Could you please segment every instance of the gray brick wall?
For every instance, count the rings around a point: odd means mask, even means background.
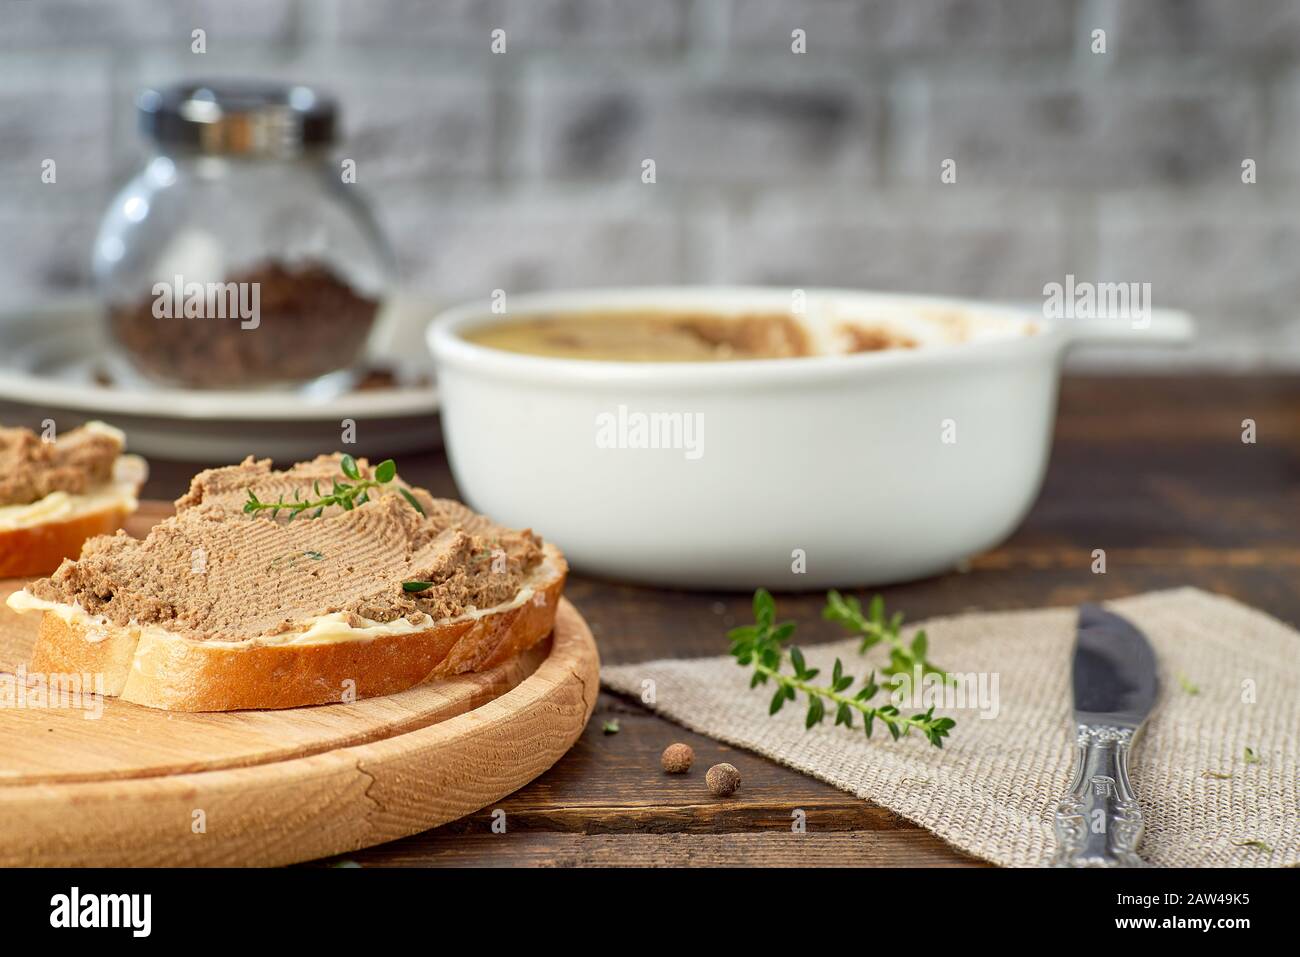
[[[1044,284],[1065,277],[1152,282],[1156,305],[1186,307],[1201,319],[1201,341],[1189,352],[1099,356],[1092,362],[1241,369],[1300,368],[1300,8],[1293,0],[220,0],[0,0],[0,282],[7,294],[2,307],[88,287],[89,244],[107,196],[141,161],[130,99],[139,86],[190,76],[266,76],[320,84],[343,100],[349,156],[399,250],[406,283],[441,300],[557,286],[716,281],[857,286],[1037,302]],[[60,164],[57,187],[40,184],[40,162],[50,156]],[[208,33],[208,53],[189,53],[191,29]],[[508,53],[492,55],[488,35],[506,29]],[[1241,183],[1241,162],[1258,162],[1258,184]],[[957,183],[940,183],[940,163],[955,160]],[[641,162],[655,159],[657,183],[641,183]],[[806,31],[807,53],[791,52],[793,30]],[[1106,30],[1106,53],[1089,50],[1096,28]]]

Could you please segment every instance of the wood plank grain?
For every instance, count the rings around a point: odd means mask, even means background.
[[[794,812],[800,811],[826,829],[876,829],[911,828],[902,818],[807,776],[797,775],[791,779],[787,770],[765,759],[664,722],[628,700],[602,692],[592,723],[563,763],[526,790],[498,804],[520,828],[587,832],[737,831],[755,828],[789,830]],[[704,773],[711,765],[726,761],[742,772],[742,786],[736,797],[713,798],[704,784]],[[689,775],[668,775],[660,767],[661,750],[674,741],[689,744],[695,752],[695,762]],[[470,832],[486,825],[487,814],[457,823],[456,828]],[[603,733],[602,724],[616,719],[620,729],[616,736]]]

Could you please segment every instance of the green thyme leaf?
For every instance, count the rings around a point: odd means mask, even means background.
[[[381,483],[387,483],[392,481],[396,474],[396,464],[393,459],[387,459],[377,465],[374,471],[374,479]]]
[[[1247,847],[1272,853],[1273,849],[1271,845],[1259,839],[1245,839],[1243,840],[1229,839],[1232,844],[1239,847]]]
[[[412,593],[416,593],[421,592],[433,587],[434,583],[426,581],[404,581],[401,586],[405,592]]]
[[[809,694],[809,705],[806,717],[806,728],[810,728],[823,720],[825,712],[822,698],[811,692]]]
[[[421,516],[425,516],[425,511],[419,502],[411,492],[405,488],[399,488],[399,490],[404,497],[415,509]]]
[[[835,723],[837,726],[843,724],[851,729],[852,725],[852,711],[848,702],[840,702],[837,707]]]
[[[356,480],[362,479],[355,459],[350,454],[344,454],[341,458],[340,463],[340,468],[346,477]]]

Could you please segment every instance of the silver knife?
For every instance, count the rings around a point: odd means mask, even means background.
[[[1146,867],[1137,852],[1144,821],[1131,787],[1128,774],[1128,752],[1153,707],[1158,691],[1157,664],[1153,649],[1141,631],[1124,618],[1091,603],[1080,606],[1072,672],[1076,742],[1076,761],[1073,782],[1058,804],[1055,817],[1057,845],[1052,867]]]

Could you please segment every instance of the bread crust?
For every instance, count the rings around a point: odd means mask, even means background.
[[[332,703],[394,693],[436,678],[491,668],[536,644],[551,632],[568,571],[561,552],[547,544],[544,577],[533,582],[534,596],[516,607],[506,607],[469,620],[440,622],[420,632],[322,644],[236,645],[217,641],[197,642],[173,636],[159,638],[128,627],[109,626],[103,639],[79,622],[69,622],[55,613],[43,612],[31,665],[32,672],[104,673],[105,694],[148,707],[188,712],[283,708]]]
[[[0,530],[0,578],[46,576],[56,570],[65,558],[77,559],[86,540],[97,535],[112,534],[122,527],[125,520],[134,510],[121,505],[113,505],[63,520],[14,529]]]

